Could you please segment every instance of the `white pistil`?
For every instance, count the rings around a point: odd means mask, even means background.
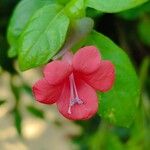
[[[79,105],[83,104],[83,102],[79,97],[76,86],[73,73],[69,76],[70,86],[70,102],[68,110],[68,114],[71,114],[71,106],[72,108],[75,104],[79,104]]]

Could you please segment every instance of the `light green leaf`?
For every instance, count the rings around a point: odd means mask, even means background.
[[[20,37],[19,42],[20,43],[19,50],[19,61],[20,69],[22,70],[26,70],[46,63],[57,53],[64,43],[68,28],[70,22],[68,17],[64,15],[63,11],[59,5],[48,5],[43,7],[35,13],[28,23],[26,27]]]
[[[17,6],[14,11],[10,21],[7,33],[7,38],[10,45],[11,46],[9,54],[10,57],[13,57],[17,55],[18,43],[18,38],[20,35],[22,31],[26,25],[29,19],[38,9],[47,4],[51,4],[54,3],[54,0],[22,0]]]
[[[84,0],[71,0],[66,6],[64,9],[64,10],[66,14],[71,20],[78,19],[84,17],[85,17],[85,7]]]
[[[104,118],[110,122],[117,125],[122,126],[128,126],[132,123],[133,119],[135,116],[138,104],[139,98],[139,82],[137,76],[133,67],[128,57],[123,51],[123,50],[116,45],[109,39],[103,35],[96,32],[92,32],[90,36],[87,39],[85,44],[88,45],[95,45],[100,51],[103,59],[107,59],[111,61],[115,66],[116,76],[115,83],[112,89],[109,91],[105,93],[100,93],[99,96],[99,103],[100,101],[99,107],[99,111],[98,113]]]
[[[99,10],[103,12],[117,12],[129,9],[137,6],[144,3],[145,2],[149,0],[86,0],[86,5],[89,7],[91,7],[95,9]]]

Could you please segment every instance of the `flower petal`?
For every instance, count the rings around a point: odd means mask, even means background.
[[[37,101],[41,102],[42,103],[48,104],[52,104],[56,102],[59,98],[61,94],[61,90],[62,90],[61,86],[54,86],[49,84],[45,79],[40,79],[42,80],[37,81],[34,85],[32,89],[34,95]]]
[[[97,70],[100,64],[100,58],[101,60],[99,52],[97,48],[93,46],[87,46],[85,47],[84,47],[80,49],[79,50],[74,56],[73,59],[73,68],[77,71],[82,72],[86,74],[92,73],[93,72]]]
[[[84,76],[84,80],[90,85],[96,89],[103,92],[107,91],[112,88],[114,82],[115,76],[115,72],[114,65],[109,61],[101,61],[101,64],[98,70],[91,74],[86,76]]]
[[[62,61],[56,60],[46,65],[46,67],[44,69],[44,73],[46,80],[50,83],[48,84],[55,85],[60,83],[71,74],[72,70],[72,68],[70,64],[65,61]]]
[[[70,100],[70,90],[69,81],[65,83],[62,93],[58,101],[57,102],[57,106],[61,114],[65,117],[71,120],[85,120],[90,118],[97,112],[98,108],[98,103],[97,96],[95,90],[83,81],[82,80],[78,80],[77,82],[76,80],[76,84],[79,97],[83,102],[83,104],[75,104],[75,105],[71,107],[71,114],[68,113],[69,106]]]

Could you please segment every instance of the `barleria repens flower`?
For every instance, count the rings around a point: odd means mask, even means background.
[[[115,75],[114,65],[110,61],[106,60],[101,60],[101,57],[96,47],[92,46],[87,46],[78,50],[74,55],[70,52],[67,52],[62,58],[62,60],[55,60],[46,65],[44,69],[44,78],[38,81],[33,87],[33,92],[35,97],[37,101],[47,104],[51,104],[56,103],[59,111],[63,116],[69,119],[74,120],[85,120],[90,118],[97,112],[98,108],[98,99],[95,91],[105,92],[111,89],[113,85],[114,81]]]

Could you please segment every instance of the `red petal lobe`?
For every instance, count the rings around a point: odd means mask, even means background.
[[[73,59],[73,68],[77,71],[82,72],[86,74],[92,73],[93,72],[97,70],[100,64],[100,56],[99,52],[97,48],[93,46],[88,46],[84,47],[80,49],[79,50],[74,56]]]
[[[97,90],[104,92],[110,90],[112,87],[114,82],[115,76],[115,72],[114,65],[109,61],[101,61],[101,63],[99,69],[91,74],[86,76],[84,76],[84,79],[86,82]]]
[[[55,86],[49,85],[49,83],[44,79],[40,79],[42,80],[37,81],[34,85],[32,89],[34,95],[36,100],[42,103],[47,104],[52,104],[56,102],[59,98],[61,94],[61,86]]]
[[[62,61],[56,60],[46,65],[46,67],[44,69],[44,74],[46,79],[49,83],[51,85],[55,85],[59,84],[71,74],[72,70],[72,69],[71,65],[64,61]]]
[[[94,89],[88,85],[83,81],[82,80],[78,80],[77,82],[76,80],[76,84],[79,97],[83,102],[83,104],[75,104],[75,105],[71,107],[71,114],[68,113],[68,111],[70,100],[70,90],[69,81],[65,83],[65,85],[62,92],[61,96],[57,102],[57,106],[61,114],[65,117],[71,120],[85,120],[91,118],[97,112],[98,106],[98,102],[96,93]]]

